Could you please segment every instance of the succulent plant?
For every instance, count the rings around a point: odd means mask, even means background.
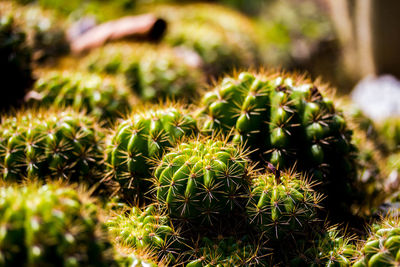
[[[227,77],[213,90],[204,95],[198,117],[201,122],[202,131],[210,134],[221,131],[227,135],[233,128],[234,134],[233,141],[245,145],[254,151],[253,157],[266,160],[281,169],[290,169],[296,164],[299,171],[305,171],[321,184],[323,191],[327,196],[328,208],[338,208],[342,214],[343,208],[348,210],[349,204],[357,201],[358,193],[355,185],[356,177],[356,169],[354,161],[355,148],[351,143],[351,131],[347,128],[345,120],[339,111],[335,110],[332,101],[322,95],[316,86],[300,77],[287,75],[280,73],[273,75],[261,74],[255,74],[244,72],[235,77]],[[341,191],[340,198],[335,198]]]
[[[372,232],[366,241],[361,250],[362,254],[359,258],[354,264],[353,267],[370,266],[398,266],[400,263],[400,226],[398,218],[394,217],[388,217],[376,225],[372,228]]]
[[[189,261],[186,265],[186,267],[219,266],[266,266],[261,257],[260,256],[260,248],[252,244],[247,236],[245,236],[239,240],[233,237],[224,238],[219,236],[217,240],[214,240],[204,237],[198,242],[193,250],[189,252]]]
[[[154,174],[156,180],[157,190],[157,200],[166,206],[171,217],[195,224],[203,223],[206,224],[212,224],[223,219],[228,220],[232,219],[234,209],[243,207],[241,204],[247,191],[249,183],[247,176],[248,163],[245,154],[242,149],[226,142],[211,139],[207,140],[194,140],[182,143],[163,156]]]
[[[103,120],[111,120],[122,116],[123,112],[129,110],[129,91],[115,81],[98,75],[68,72],[50,72],[43,75],[36,83],[33,90],[28,95],[28,104],[46,107],[71,107],[79,111],[85,111]]]
[[[2,80],[3,96],[0,101],[0,109],[5,110],[11,107],[21,104],[27,90],[33,82],[31,63],[31,51],[26,42],[26,34],[18,29],[14,21],[12,16],[2,16],[0,18],[0,71],[2,74]]]
[[[109,219],[107,223],[108,228],[115,241],[124,247],[141,250],[147,250],[158,256],[159,261],[166,261],[170,262],[174,260],[179,251],[180,244],[179,241],[179,233],[174,228],[168,216],[162,214],[162,212],[154,205],[149,205],[144,211],[134,206],[128,213],[116,214]]]
[[[118,261],[118,266],[121,267],[150,267],[165,266],[160,264],[156,262],[151,259],[146,259],[148,258],[137,255],[135,253],[131,253],[126,255],[121,256],[119,260]]]
[[[0,131],[0,172],[3,180],[7,182],[20,181],[24,179],[48,178],[63,179],[88,183],[92,185],[98,182],[99,176],[102,170],[103,146],[102,147],[103,134],[93,118],[84,115],[73,111],[54,111],[44,110],[42,111],[28,111],[19,113],[14,116],[3,116]]]
[[[0,266],[116,266],[114,262],[112,245],[107,238],[107,230],[101,220],[97,205],[83,192],[79,192],[74,189],[51,183],[43,186],[35,184],[29,184],[22,187],[16,186],[4,186],[0,188],[0,224],[2,231],[0,242]]]
[[[315,233],[312,240],[301,250],[296,250],[294,258],[290,262],[290,266],[326,266],[332,267],[336,266],[341,267],[352,266],[353,261],[359,254],[359,253],[354,242],[354,237],[343,235],[339,229],[336,227],[325,227],[321,233]],[[297,243],[301,244],[308,243],[301,240]]]
[[[152,170],[149,160],[161,157],[166,149],[174,145],[181,139],[197,133],[196,122],[190,115],[186,115],[186,110],[178,107],[169,107],[162,109],[148,110],[142,113],[135,113],[129,118],[121,122],[113,134],[107,149],[107,161],[110,167],[110,174],[112,178],[118,182],[126,198],[131,200],[138,197],[141,198],[149,191],[152,183],[150,181]]]
[[[171,98],[177,99],[180,98],[187,100],[196,95],[198,87],[202,84],[204,78],[202,71],[191,63],[190,59],[180,56],[178,52],[173,49],[166,46],[158,46],[120,43],[108,45],[94,51],[84,59],[84,64],[91,72],[104,72],[110,74],[116,74],[120,73],[124,74],[127,85],[142,99],[147,100],[159,101],[160,98],[164,99]]]
[[[276,173],[268,173],[261,175],[255,177],[252,182],[251,192],[249,202],[247,205],[247,212],[249,217],[250,223],[254,225],[258,231],[270,239],[277,239],[291,235],[302,234],[309,228],[316,219],[321,195],[317,194],[313,189],[313,185],[303,177],[296,173],[281,173],[277,171]]]

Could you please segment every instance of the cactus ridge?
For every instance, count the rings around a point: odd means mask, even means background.
[[[154,174],[156,180],[157,190],[157,199],[168,208],[170,216],[174,218],[186,220],[196,224],[200,221],[207,224],[212,224],[219,216],[228,215],[236,208],[240,207],[249,184],[247,176],[248,166],[246,159],[246,155],[241,148],[223,141],[218,141],[214,139],[205,140],[197,139],[180,144],[162,157],[161,161]]]
[[[73,111],[52,112],[46,111],[30,111],[17,114],[16,117],[4,117],[0,130],[0,171],[5,181],[20,181],[25,177],[29,179],[50,177],[51,178],[85,182],[92,185],[98,181],[102,168],[103,135],[93,118]]]
[[[313,190],[313,183],[295,173],[286,172],[279,174],[268,173],[256,176],[253,180],[250,195],[250,199],[247,205],[247,212],[249,217],[250,223],[254,225],[258,231],[270,239],[278,239],[282,236],[294,235],[305,232],[307,227],[315,221],[318,209],[320,209],[319,203],[322,196]]]

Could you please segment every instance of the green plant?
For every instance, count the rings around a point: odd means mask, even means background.
[[[182,138],[193,135],[197,132],[196,122],[190,115],[186,115],[187,111],[178,107],[170,107],[162,109],[148,110],[142,113],[135,113],[129,118],[120,123],[112,136],[107,149],[107,161],[110,167],[110,174],[112,178],[118,182],[127,199],[141,198],[150,191],[151,183],[149,180],[152,170],[149,160],[161,157],[167,148],[174,145]]]
[[[55,184],[49,184],[42,186],[34,184],[29,184],[22,187],[16,186],[4,186],[0,188],[0,226],[2,230],[0,241],[0,266],[114,266],[112,245],[107,239],[107,231],[100,218],[100,213],[95,203],[83,192],[77,191],[73,188],[65,187]]]
[[[3,180],[7,182],[16,181],[21,181],[25,178],[31,179],[40,178],[49,178],[84,182],[92,185],[97,183],[102,170],[103,134],[93,118],[73,111],[55,111],[43,110],[41,111],[28,111],[18,113],[14,116],[3,116],[0,131],[0,172]]]

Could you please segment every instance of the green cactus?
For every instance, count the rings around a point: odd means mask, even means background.
[[[341,234],[337,227],[329,227],[324,229],[321,233],[316,233],[310,243],[304,248],[300,250],[295,250],[294,258],[290,262],[290,266],[307,266],[346,267],[350,267],[355,258],[360,254],[354,244],[354,238]],[[304,240],[300,240],[297,245],[305,243]]]
[[[56,178],[89,183],[91,185],[97,182],[102,169],[103,148],[102,143],[103,135],[93,118],[72,111],[52,112],[48,110],[41,111],[30,111],[19,113],[15,116],[3,117],[0,129],[0,171],[3,181],[20,181],[25,177],[29,179],[42,178]]]
[[[129,253],[131,254],[123,255],[121,256],[119,260],[118,258],[118,266],[121,267],[152,267],[163,266],[165,265],[161,265],[150,259],[148,259],[145,257],[140,256],[135,254],[136,253]]]
[[[210,139],[208,140],[194,140],[186,143],[182,143],[163,156],[154,174],[157,186],[157,199],[168,208],[169,213],[171,217],[188,221],[194,224],[203,223],[208,224],[212,224],[217,221],[217,218],[225,217],[227,219],[231,218],[234,210],[240,205],[242,199],[248,188],[247,170],[248,164],[243,150],[226,142]]]
[[[166,261],[170,262],[175,260],[175,256],[179,253],[179,233],[174,228],[168,216],[162,214],[162,213],[155,205],[151,205],[142,211],[142,210],[134,206],[128,214],[117,214],[109,219],[107,223],[108,228],[112,236],[115,237],[115,241],[124,247],[127,247],[133,249],[148,250],[157,255],[160,261]]]
[[[186,264],[186,267],[200,267],[205,266],[209,267],[216,266],[266,266],[259,254],[260,254],[260,248],[251,243],[246,236],[240,239],[237,239],[233,237],[224,238],[220,237],[216,240],[212,240],[206,237],[202,238],[201,242],[198,242],[193,250],[189,252],[189,263]]]
[[[250,149],[256,151],[252,154],[256,159],[262,158],[281,169],[291,169],[297,162],[297,167],[300,171],[304,171],[322,184],[329,208],[338,208],[342,214],[343,208],[348,209],[350,203],[358,199],[357,191],[354,185],[356,178],[356,170],[354,160],[354,147],[351,143],[351,133],[346,126],[346,122],[340,112],[336,111],[332,102],[321,94],[317,87],[300,77],[292,77],[279,73],[272,75],[241,73],[237,78],[227,77],[213,90],[204,95],[199,113],[199,119],[202,123],[202,130],[206,133],[212,133],[220,131],[227,133],[234,129],[233,141],[247,145]],[[339,200],[334,196],[339,197],[337,192],[341,192]]]
[[[322,197],[312,189],[313,185],[303,177],[298,174],[289,172],[283,173],[276,172],[275,174],[269,173],[257,176],[253,179],[249,203],[247,205],[247,211],[250,223],[254,225],[258,231],[270,239],[277,239],[291,235],[303,234],[316,218],[316,214],[319,208],[319,203]]]
[[[97,205],[83,192],[79,192],[72,188],[64,187],[51,183],[41,187],[35,184],[29,184],[23,187],[11,186],[0,188],[0,226],[2,230],[0,242],[0,266],[114,266],[112,245],[107,239],[107,230],[101,220]]]
[[[385,219],[381,222],[373,227],[372,232],[367,240],[363,246],[361,250],[362,254],[353,266],[357,267],[390,266],[398,266],[400,263],[400,224],[398,218],[390,217]]]
[[[161,157],[167,147],[173,146],[179,139],[195,134],[197,130],[195,121],[191,116],[187,115],[185,110],[178,107],[170,107],[165,109],[149,110],[143,113],[135,113],[128,119],[121,122],[118,126],[111,139],[107,149],[107,161],[110,167],[110,174],[114,180],[118,182],[126,198],[130,200],[137,198],[141,199],[150,189],[151,183],[147,178],[151,178],[152,166],[149,162],[149,160]]]
[[[98,75],[90,75],[79,73],[57,72],[51,72],[43,75],[36,83],[33,90],[29,94],[28,103],[32,105],[39,105],[45,107],[72,107],[79,111],[85,111],[103,120],[110,120],[122,116],[123,112],[129,110],[129,91],[125,88],[120,86],[117,82],[110,79],[104,78]]]
[[[166,46],[157,46],[119,43],[121,44],[111,44],[90,53],[84,61],[84,65],[92,72],[101,72],[111,74],[116,74],[120,73],[124,74],[127,85],[142,99],[147,100],[159,101],[160,98],[165,99],[170,98],[187,100],[196,95],[196,91],[203,81],[204,77],[202,72],[197,67],[193,66],[189,59],[179,56],[179,53],[173,49]]]
[[[2,16],[0,18],[0,71],[2,74],[2,80],[3,96],[0,101],[0,110],[5,110],[11,107],[21,104],[27,90],[33,82],[31,63],[31,50],[26,43],[26,34],[18,29],[15,24],[12,16]]]

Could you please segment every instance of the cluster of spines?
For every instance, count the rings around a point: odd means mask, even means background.
[[[320,208],[319,203],[322,196],[313,190],[313,184],[303,177],[299,177],[297,173],[284,172],[280,173],[277,169],[274,173],[268,173],[256,176],[252,181],[251,191],[246,209],[249,217],[250,224],[254,225],[258,232],[270,239],[278,239],[291,235],[294,237],[299,234],[303,234],[307,229],[317,218],[317,213]]]
[[[0,129],[0,171],[5,181],[20,181],[24,178],[33,179],[40,178],[66,179],[74,182],[78,181],[91,184],[97,183],[102,169],[103,134],[93,118],[73,111],[52,112],[30,111],[24,113],[20,113],[13,117],[4,117]]]
[[[96,205],[84,192],[77,191],[73,188],[52,184],[40,186],[36,184],[29,184],[22,187],[15,186],[4,186],[0,188],[0,211],[2,215],[0,221],[2,232],[0,240],[0,266],[114,266],[113,251],[111,244],[107,238],[107,231],[100,218],[100,214]]]
[[[215,223],[216,219],[231,218],[234,210],[240,207],[248,188],[249,181],[247,176],[248,166],[246,155],[242,149],[226,142],[213,139],[203,140],[200,139],[182,143],[164,155],[154,173],[158,201],[167,207],[171,217],[195,224],[201,222],[207,224],[211,224]]]
[[[173,107],[163,109],[151,110],[146,112],[134,114],[128,119],[120,123],[113,135],[107,150],[107,161],[110,167],[110,176],[119,183],[123,191],[131,196],[128,198],[134,198],[142,196],[150,191],[151,183],[147,180],[151,177],[152,167],[150,160],[161,157],[166,149],[174,145],[181,139],[192,135],[197,132],[196,122],[191,116],[186,114],[186,110]]]
[[[51,72],[45,74],[36,82],[33,90],[29,93],[27,101],[32,105],[38,105],[46,107],[71,107],[79,111],[85,111],[93,115],[102,120],[111,120],[122,115],[124,111],[128,111],[130,107],[129,104],[129,92],[122,86],[110,79],[104,78],[99,75],[68,72]]]
[[[144,251],[151,251],[152,254],[157,255],[159,261],[164,261],[173,262],[179,253],[182,246],[179,233],[173,226],[172,223],[167,215],[163,215],[159,208],[155,205],[151,205],[143,210],[139,208],[135,207],[125,213],[120,214],[116,214],[109,219],[107,223],[108,228],[115,241],[123,247]]]

